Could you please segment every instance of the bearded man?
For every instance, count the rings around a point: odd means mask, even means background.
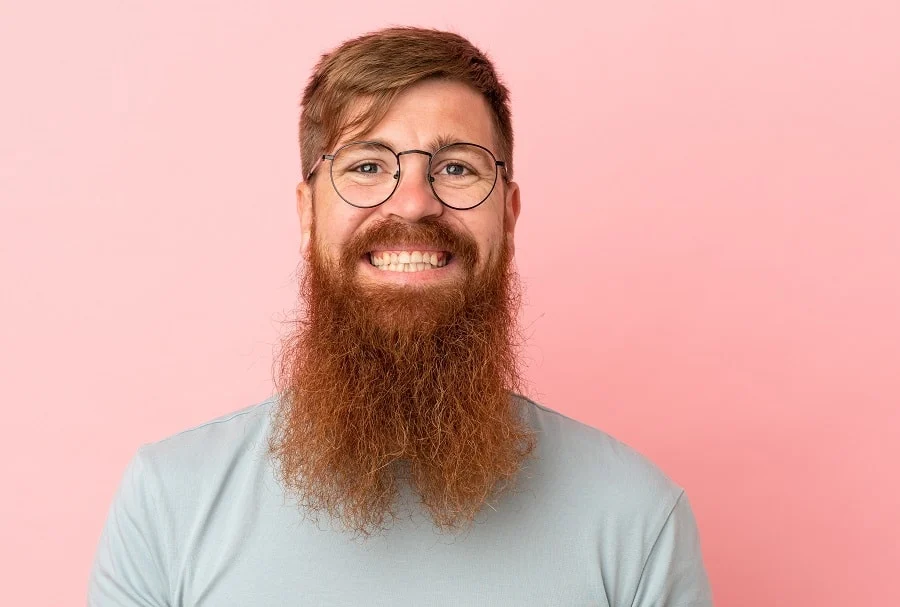
[[[90,605],[498,605],[707,606],[712,604],[695,522],[685,492],[644,457],[607,435],[521,397],[516,330],[519,290],[512,264],[521,193],[513,178],[513,142],[508,93],[485,55],[457,34],[413,28],[391,28],[348,41],[321,59],[305,91],[299,127],[304,180],[296,188],[305,263],[300,289],[302,313],[278,356],[275,396],[262,403],[139,449],[128,467],[101,537],[90,581]]]

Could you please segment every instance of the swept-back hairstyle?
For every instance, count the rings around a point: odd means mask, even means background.
[[[373,32],[345,42],[333,51],[322,56],[303,93],[299,133],[302,172],[305,178],[322,154],[328,153],[344,134],[363,133],[372,128],[383,118],[396,96],[410,86],[427,79],[447,79],[470,85],[484,96],[493,114],[499,157],[506,162],[506,176],[511,179],[513,138],[508,90],[500,80],[492,63],[485,54],[460,35],[439,30],[408,27],[396,27]],[[364,103],[364,111],[351,114],[357,101]]]

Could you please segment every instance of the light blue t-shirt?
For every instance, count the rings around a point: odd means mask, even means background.
[[[386,533],[355,541],[323,516],[318,524],[303,516],[296,502],[284,495],[267,454],[267,435],[276,397],[139,449],[128,466],[102,532],[89,582],[88,605],[99,607],[342,606],[507,606],[709,607],[712,603],[694,516],[684,491],[643,456],[607,434],[515,395],[523,417],[537,432],[537,448],[518,476],[516,493],[507,493],[480,512],[475,525],[462,535],[439,534],[423,509],[408,517],[398,517]],[[407,485],[401,494],[416,507]]]

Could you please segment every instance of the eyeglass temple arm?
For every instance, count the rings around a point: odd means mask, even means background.
[[[320,164],[325,160],[333,160],[335,155],[329,154],[323,154],[316,162],[307,174],[305,180],[305,181],[309,181],[313,174],[317,169]]]

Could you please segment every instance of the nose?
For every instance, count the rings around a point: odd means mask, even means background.
[[[430,155],[426,152],[418,150],[412,150],[399,154],[401,168],[397,188],[393,194],[380,208],[384,215],[392,215],[410,222],[415,222],[430,216],[439,216],[443,211],[443,204],[436,198],[428,180],[427,172]]]

